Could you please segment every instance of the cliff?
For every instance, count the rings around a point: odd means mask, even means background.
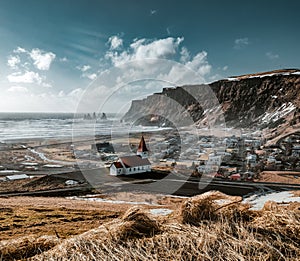
[[[150,124],[184,126],[194,123],[198,125],[205,125],[209,122],[215,124],[222,123],[226,123],[226,126],[245,127],[255,126],[266,127],[275,127],[280,124],[287,123],[291,125],[299,122],[300,109],[300,71],[295,69],[289,69],[269,72],[237,76],[214,82],[208,85],[196,85],[184,86],[173,88],[164,88],[162,92],[153,94],[142,100],[133,100],[131,107],[124,117],[124,120],[146,125]]]

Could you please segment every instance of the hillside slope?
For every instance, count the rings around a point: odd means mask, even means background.
[[[282,70],[238,76],[233,77],[215,82],[208,85],[192,85],[173,88],[164,88],[162,92],[153,94],[142,100],[138,100],[132,101],[131,107],[124,117],[124,121],[129,121],[145,125],[151,124],[185,126],[194,123],[198,125],[216,124],[220,124],[224,123],[228,126],[239,127],[275,127],[280,124],[284,123],[290,125],[298,123],[300,114],[300,71],[295,69]]]

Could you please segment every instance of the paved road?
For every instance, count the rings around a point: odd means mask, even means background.
[[[78,171],[61,174],[56,174],[53,176],[59,176],[68,179],[73,179],[82,182],[87,181],[89,185],[80,187],[43,191],[26,193],[0,194],[3,196],[21,196],[25,195],[32,196],[62,196],[83,193],[87,193],[91,192],[91,188],[95,188],[103,193],[124,192],[142,192],[151,193],[170,194],[184,196],[192,196],[212,190],[217,190],[230,195],[235,195],[244,196],[255,192],[262,193],[268,193],[273,191],[294,190],[300,190],[300,185],[292,184],[274,183],[236,182],[220,180],[207,180],[194,178],[190,178],[189,180],[184,179],[182,175],[179,176],[173,173],[166,175],[160,175],[153,173],[142,174],[128,177],[124,176],[115,177],[109,175],[109,170],[105,168],[95,169],[82,171]]]
[[[90,170],[84,171],[84,176],[93,187],[99,189],[104,193],[126,191],[137,191],[152,192],[166,194],[170,194],[187,196],[191,196],[212,190],[217,190],[230,195],[238,195],[243,196],[257,191],[264,192],[287,190],[295,190],[300,189],[300,185],[276,183],[237,182],[218,180],[199,180],[195,178],[191,178],[188,180],[183,179],[182,177],[172,173],[161,178],[159,178],[151,173],[132,177],[118,177],[110,176],[107,169],[97,169],[95,170]]]

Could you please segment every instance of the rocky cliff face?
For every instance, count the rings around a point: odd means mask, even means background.
[[[240,76],[218,81],[207,85],[199,85],[185,86],[174,88],[166,88],[160,93],[153,94],[142,100],[133,101],[131,107],[124,117],[125,121],[133,121],[137,124],[151,124],[185,126],[193,123],[206,125],[209,120],[215,124],[226,122],[226,126],[245,127],[253,126],[268,127],[278,125],[288,121],[289,125],[299,122],[300,108],[300,70],[282,70],[271,72]]]

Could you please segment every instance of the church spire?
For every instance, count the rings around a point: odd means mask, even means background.
[[[147,158],[148,156],[148,150],[143,136],[142,135],[137,151],[137,155],[141,156],[143,158]]]

